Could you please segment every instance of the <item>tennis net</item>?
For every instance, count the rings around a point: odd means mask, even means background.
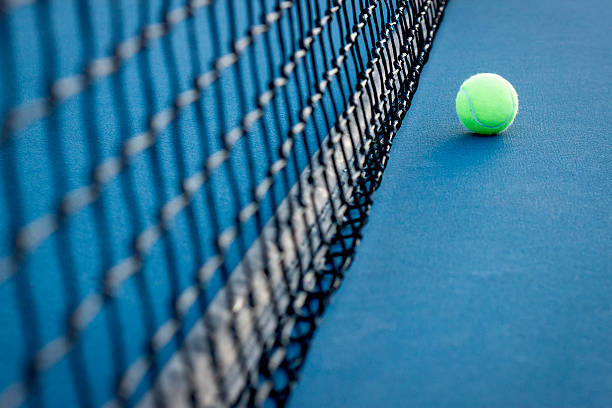
[[[311,338],[331,294],[338,287],[351,260],[387,160],[391,143],[411,102],[447,0],[129,0],[0,0],[0,222],[0,367],[0,406],[236,406],[285,405],[296,380]]]

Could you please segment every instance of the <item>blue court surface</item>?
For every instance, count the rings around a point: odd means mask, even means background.
[[[355,260],[318,329],[290,407],[612,407],[612,227],[612,56],[609,40],[612,36],[612,10],[604,0],[587,3],[564,0],[524,1],[463,0],[450,2],[413,104],[395,140],[387,167]],[[476,72],[495,72],[507,78],[518,91],[520,107],[514,126],[498,137],[478,137],[464,131],[454,115],[454,95],[463,80]]]

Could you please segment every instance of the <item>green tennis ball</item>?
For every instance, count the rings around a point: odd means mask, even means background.
[[[509,82],[499,75],[490,73],[481,73],[468,78],[461,86],[456,98],[456,108],[457,114],[462,123],[470,130],[475,133],[488,135],[497,134],[505,130],[513,123],[518,111],[518,96],[515,89]]]

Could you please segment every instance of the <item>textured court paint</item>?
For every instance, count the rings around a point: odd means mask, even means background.
[[[456,98],[456,112],[461,121],[468,129],[481,134],[499,134],[512,125],[518,112],[518,96],[513,86],[506,79],[496,74],[484,73],[475,75],[467,79],[461,86]]]
[[[450,2],[413,103],[394,144],[381,187],[375,195],[371,216],[356,258],[332,304],[323,319],[289,406],[294,407],[612,407],[612,183],[612,113],[610,109],[612,66],[608,38],[612,38],[612,10],[606,0],[596,0],[587,7],[576,1],[500,2],[467,0]],[[512,81],[521,97],[521,112],[512,127],[499,137],[478,137],[467,132],[456,118],[453,103],[459,84],[474,72],[497,72]]]

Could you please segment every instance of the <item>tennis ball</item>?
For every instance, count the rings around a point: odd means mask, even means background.
[[[473,76],[464,81],[460,88],[456,98],[456,108],[457,114],[462,123],[472,132],[489,135],[500,133],[509,127],[516,117],[518,110],[518,96],[515,89],[509,82],[499,75],[490,73],[482,73]]]

